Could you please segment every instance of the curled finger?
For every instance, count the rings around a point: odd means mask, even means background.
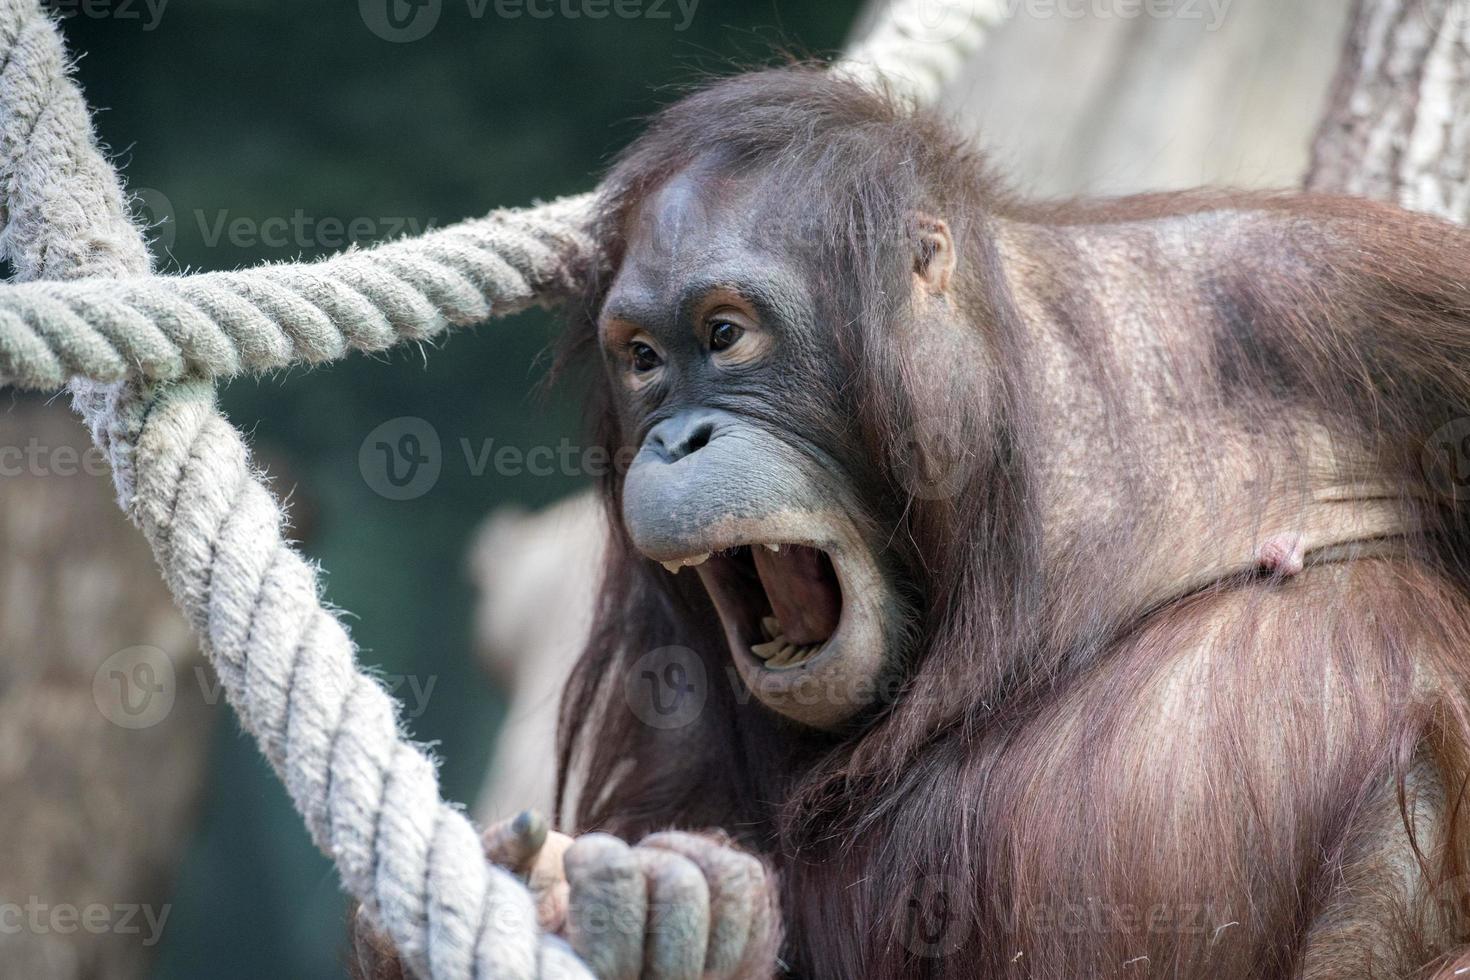
[[[709,891],[704,875],[697,865],[679,854],[656,848],[639,848],[634,851],[646,879],[649,907],[645,944],[643,980],[698,980],[704,970],[709,938],[710,920]]]
[[[647,889],[642,868],[628,844],[607,834],[591,834],[578,838],[565,853],[564,864],[569,891],[566,930],[567,941],[601,980],[638,980],[641,971],[647,916]]]

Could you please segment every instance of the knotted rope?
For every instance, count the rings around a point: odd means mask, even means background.
[[[243,438],[217,411],[212,379],[243,371],[330,360],[352,349],[373,350],[564,296],[576,288],[574,272],[585,257],[591,194],[492,215],[423,236],[314,263],[191,276],[153,277],[143,237],[128,216],[119,179],[97,146],[83,99],[71,78],[55,25],[34,0],[0,0],[0,239],[21,283],[0,288],[0,379],[20,387],[53,388],[72,376],[75,405],[112,463],[121,505],[147,537],[174,598],[200,636],[232,706],[280,777],[316,843],[335,862],[345,888],[389,937],[412,973],[429,978],[586,978],[590,972],[559,939],[538,932],[529,892],[508,873],[485,862],[476,828],[439,794],[434,762],[402,734],[396,704],[378,682],[358,668],[352,642],[338,618],[323,605],[315,571],[283,537],[284,513],[252,465]],[[936,86],[941,61],[919,57],[912,36],[894,27],[878,53],[932,66],[920,75]]]

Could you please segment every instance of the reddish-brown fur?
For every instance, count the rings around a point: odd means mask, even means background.
[[[805,731],[770,714],[735,681],[711,606],[691,576],[669,577],[615,533],[597,627],[564,701],[562,768],[581,784],[572,824],[635,838],[664,827],[723,828],[780,869],[790,975],[804,978],[1447,977],[1468,938],[1464,801],[1470,733],[1470,543],[1463,509],[1431,444],[1437,430],[1470,412],[1470,234],[1361,200],[1210,193],[1033,207],[1006,196],[941,125],[817,73],[799,69],[739,77],[698,93],[660,117],[611,173],[602,239],[608,264],[618,265],[627,216],[666,178],[709,152],[772,176],[820,269],[824,315],[857,412],[816,437],[855,447],[872,465],[851,475],[892,544],[885,559],[913,601],[899,697],[836,736]],[[1323,555],[1294,577],[1261,575],[1248,549],[1239,568],[1201,562],[1199,576],[1155,574],[1187,544],[1243,535],[1242,517],[1308,484],[1323,459],[1394,512],[1396,532]],[[957,230],[961,301],[988,353],[962,380],[936,379],[935,365],[902,344],[909,271],[907,215],[940,214]],[[698,652],[712,681],[699,719],[674,731],[645,726],[624,700],[624,676],[642,653],[676,643]],[[930,501],[904,492],[921,466],[899,437],[942,398],[976,452],[963,492]],[[1111,259],[1120,249],[1142,256],[1119,272],[1158,283],[1157,343],[1144,352],[1117,341]],[[1056,403],[1034,367],[1044,355],[1071,366],[1067,385],[1101,409],[1085,418]],[[600,382],[589,410],[609,450],[620,449],[612,390]],[[1086,425],[1088,483],[1053,459]],[[593,344],[602,278],[572,332],[573,347]],[[1170,390],[1171,412],[1152,417],[1134,403],[1137,390]],[[1152,229],[1194,215],[1173,253]],[[1223,434],[1243,447],[1244,472],[1206,441]],[[615,473],[604,487],[616,530],[621,486]],[[1214,493],[1204,518],[1179,500]],[[1180,462],[1157,448],[1208,447]],[[1313,455],[1314,433],[1324,433],[1334,452]]]

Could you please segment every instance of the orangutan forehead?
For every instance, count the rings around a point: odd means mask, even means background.
[[[751,216],[751,205],[756,204],[753,179],[738,177],[711,161],[701,161],[677,172],[654,189],[629,215],[628,237],[631,244],[647,246],[650,242],[673,243],[685,241],[691,237],[708,237],[714,229],[731,230],[746,223]]]
[[[791,269],[800,252],[774,201],[756,182],[688,168],[673,176],[634,208],[628,218],[624,269],[644,279],[693,276],[712,277],[717,280],[755,262],[767,270],[762,276]]]

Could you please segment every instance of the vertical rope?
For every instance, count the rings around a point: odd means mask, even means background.
[[[316,573],[282,536],[283,513],[252,466],[243,439],[217,411],[212,384],[195,381],[159,388],[132,381],[110,386],[78,383],[75,404],[112,460],[121,503],[146,535],[175,599],[201,637],[230,702],[284,783],[317,845],[334,860],[346,890],[361,902],[417,975],[436,977],[590,977],[562,942],[538,933],[531,898],[519,881],[484,860],[477,832],[463,814],[440,799],[434,763],[401,735],[396,704],[381,686],[357,667],[353,644],[341,623],[321,605]],[[29,0],[2,0],[0,9],[0,184],[3,188],[4,246],[21,279],[147,274],[150,262],[141,235],[127,215],[120,183],[96,144],[81,95],[69,76],[56,26]]]

